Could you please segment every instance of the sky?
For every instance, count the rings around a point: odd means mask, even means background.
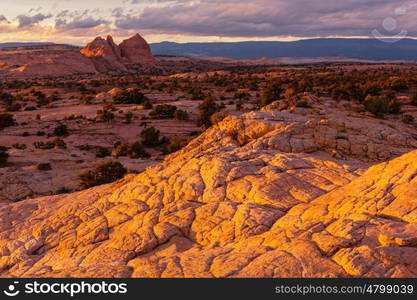
[[[279,40],[283,41],[322,37],[372,37],[376,35],[384,37],[406,36],[412,38],[417,38],[417,0],[255,0],[249,1],[233,0],[51,0],[1,0],[0,13],[0,42],[22,42],[39,41],[83,45],[97,36],[113,35],[117,42],[138,32],[150,42],[172,41],[177,42],[206,42],[258,40]]]

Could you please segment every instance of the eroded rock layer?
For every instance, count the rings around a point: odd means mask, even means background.
[[[352,276],[417,277],[417,230],[417,158],[415,129],[403,124],[399,125],[324,105],[290,111],[277,111],[273,105],[262,111],[227,118],[192,142],[183,150],[168,157],[161,163],[136,176],[129,176],[118,182],[73,194],[33,199],[0,206],[0,276],[61,277],[347,277]]]

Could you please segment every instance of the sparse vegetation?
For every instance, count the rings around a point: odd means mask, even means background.
[[[383,116],[389,112],[389,100],[387,97],[383,96],[374,96],[368,95],[365,100],[365,106],[366,110],[370,112],[376,116],[382,117]]]
[[[116,157],[120,157],[127,156],[130,158],[134,159],[141,158],[146,158],[150,157],[150,154],[148,153],[140,142],[132,142],[134,143],[127,144],[119,143],[115,148],[115,153]]]
[[[85,189],[100,185],[109,183],[113,182],[122,178],[127,174],[127,170],[120,162],[114,161],[108,160],[110,161],[103,161],[99,163],[91,170],[86,171],[80,175],[81,187]]]
[[[149,99],[137,88],[133,88],[135,89],[130,89],[124,90],[116,94],[113,98],[116,104],[141,104]]]
[[[0,168],[6,166],[8,161],[9,155],[7,152],[8,148],[4,146],[0,146]]]
[[[270,104],[275,101],[280,100],[284,91],[284,90],[279,82],[269,82],[267,86],[263,91],[261,99],[260,104],[261,107],[266,106]]]
[[[171,138],[168,143],[165,144],[163,148],[163,153],[166,154],[170,154],[176,152],[180,150],[188,144],[188,140],[186,139]]]
[[[65,124],[61,124],[54,128],[53,135],[55,136],[62,137],[67,136],[69,135],[69,131],[68,128]]]
[[[15,121],[14,120],[13,115],[5,113],[1,113],[3,114],[0,114],[0,130],[5,129],[3,128],[9,127],[15,125]]]
[[[155,106],[154,106],[152,110],[149,114],[150,117],[156,119],[171,119],[174,117],[176,110],[177,112],[177,107],[173,105],[163,104]]]
[[[202,128],[207,128],[211,126],[212,124],[211,119],[210,119],[212,115],[218,111],[218,107],[213,98],[209,97],[201,103],[198,107],[199,109],[196,121],[197,125]]]
[[[39,163],[37,166],[37,170],[43,171],[47,171],[52,170],[51,164],[49,163]]]
[[[160,131],[154,128],[155,127],[151,127],[146,129],[141,132],[141,140],[142,144],[149,147],[153,147],[157,146],[161,144],[160,135]]]

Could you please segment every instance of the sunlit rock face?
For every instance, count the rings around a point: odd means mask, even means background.
[[[154,64],[156,61],[151,52],[151,50],[147,42],[138,34],[137,34],[132,37],[123,41],[119,46],[114,43],[113,39],[110,35],[105,39],[98,37],[81,50],[80,53],[87,57],[92,58],[97,69],[102,72],[114,69],[116,70],[127,71],[126,65],[133,64]]]
[[[333,105],[312,104],[312,108],[278,111],[274,104],[260,111],[229,117],[194,140],[185,149],[169,156],[161,163],[136,176],[131,175],[118,182],[73,194],[32,199],[10,204],[0,204],[0,276],[60,277],[417,277],[417,231],[417,158],[415,129],[406,125],[366,117]]]

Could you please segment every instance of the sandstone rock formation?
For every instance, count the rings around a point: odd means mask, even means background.
[[[334,107],[324,105],[290,111],[279,111],[272,105],[261,111],[228,118],[193,141],[184,149],[168,157],[161,163],[136,176],[131,175],[118,182],[73,194],[32,199],[10,204],[0,204],[0,276],[61,277],[356,277],[417,277],[416,255],[417,233],[417,146],[414,128],[366,117]]]
[[[146,41],[138,33],[132,37],[123,41],[119,46],[120,54],[121,52],[121,57],[126,59],[130,63],[138,64],[145,63],[155,63],[155,59],[152,54],[150,47]]]
[[[122,42],[119,46],[115,44],[112,37],[108,36],[106,40],[100,37],[98,37],[79,52],[86,56],[92,58],[97,69],[102,72],[112,70],[118,70],[127,71],[127,67],[124,65],[135,64],[154,64],[156,61],[152,54],[148,44],[138,33],[136,35]]]
[[[105,39],[98,37],[81,50],[77,47],[65,45],[55,45],[9,48],[0,49],[0,78],[23,78],[46,77],[55,77],[79,74],[87,74],[91,73],[115,71],[120,72],[126,72],[130,71],[130,67],[136,65],[152,65],[156,62],[146,41],[138,34],[126,40],[119,46],[114,43],[113,39],[110,35]]]

